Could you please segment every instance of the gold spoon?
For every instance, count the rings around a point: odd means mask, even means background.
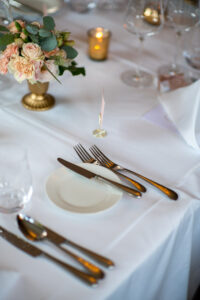
[[[32,241],[35,241],[48,240],[48,236],[47,232],[41,224],[32,218],[23,214],[18,214],[17,216],[17,220],[19,227],[21,231],[24,235],[27,238]],[[105,275],[103,271],[98,267],[81,257],[75,254],[67,249],[62,247],[61,245],[54,243],[54,245],[58,247],[61,250],[70,256],[79,263],[96,278],[100,279],[104,278]]]

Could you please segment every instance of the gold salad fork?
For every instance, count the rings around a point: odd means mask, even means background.
[[[150,184],[159,190],[163,193],[168,197],[173,200],[177,200],[178,198],[178,194],[174,191],[152,180],[146,177],[131,170],[125,168],[119,165],[111,160],[106,156],[101,151],[97,146],[94,145],[89,149],[96,159],[101,165],[116,171],[118,175],[122,173],[118,173],[118,171],[125,171],[130,173],[142,179]]]
[[[98,160],[94,159],[85,149],[81,144],[77,144],[79,145],[74,146],[74,149],[79,157],[82,161],[82,162],[86,163],[90,163],[95,164],[102,165]],[[146,189],[143,185],[136,181],[123,174],[119,173],[116,171],[112,169],[111,170],[119,176],[120,176],[126,180],[127,180],[136,188],[140,191],[144,193],[145,191],[146,193]],[[111,169],[105,165],[103,165],[105,167]]]

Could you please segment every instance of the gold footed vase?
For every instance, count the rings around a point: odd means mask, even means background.
[[[38,82],[34,84],[32,84],[28,82],[28,86],[30,91],[30,93],[25,95],[22,99],[22,103],[25,108],[30,110],[39,111],[44,111],[49,109],[53,107],[55,103],[55,101],[54,97],[49,94],[46,94],[47,90],[48,90],[49,82],[45,82],[45,83]]]

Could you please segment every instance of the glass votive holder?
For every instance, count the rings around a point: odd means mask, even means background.
[[[89,45],[89,57],[94,60],[101,61],[107,59],[108,53],[109,45],[111,34],[112,33],[108,30],[102,27],[96,27],[98,28],[93,28],[88,31]]]

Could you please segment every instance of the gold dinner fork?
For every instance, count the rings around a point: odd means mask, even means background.
[[[100,149],[95,145],[94,145],[89,149],[96,159],[101,165],[116,171],[118,175],[119,174],[122,174],[117,172],[120,171],[126,171],[142,179],[150,184],[155,187],[163,193],[168,197],[173,200],[177,200],[178,198],[178,194],[174,191],[152,180],[146,177],[131,170],[125,168],[115,163],[102,153]]]
[[[80,143],[78,145],[74,146],[74,149],[79,157],[82,161],[82,162],[86,163],[90,163],[100,165],[102,165],[98,160],[94,159],[85,149]],[[140,191],[144,193],[145,191],[146,193],[146,189],[143,185],[136,181],[123,174],[116,172],[115,170],[111,169],[112,171],[126,180],[127,180],[136,188]],[[105,167],[110,169],[110,168],[105,165],[103,165]]]

